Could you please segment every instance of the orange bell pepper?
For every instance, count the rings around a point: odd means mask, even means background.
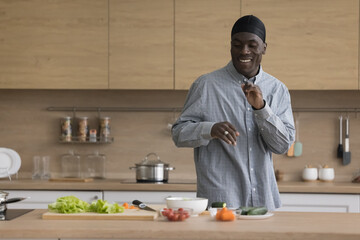
[[[216,215],[216,220],[223,221],[233,221],[235,220],[235,216],[232,210],[229,210],[225,207],[223,207],[220,211],[219,209]]]

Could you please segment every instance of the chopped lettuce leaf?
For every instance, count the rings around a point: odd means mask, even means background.
[[[120,213],[124,212],[124,207],[118,205],[117,203],[111,204],[106,201],[100,199],[91,203],[91,204],[81,200],[74,196],[64,196],[66,197],[61,197],[56,200],[56,202],[49,204],[48,207],[49,211],[53,212],[69,214],[70,213],[82,213],[86,212],[107,213]]]
[[[116,203],[112,204],[109,203],[105,200],[100,200],[99,198],[99,200],[92,202],[91,206],[90,204],[90,210],[88,210],[92,212],[103,213],[120,213],[124,212],[124,207],[120,206]]]
[[[86,202],[81,200],[74,196],[64,196],[66,197],[61,197],[56,200],[57,201],[48,205],[48,209],[52,212],[63,213],[80,213],[87,212],[89,208],[90,204]]]

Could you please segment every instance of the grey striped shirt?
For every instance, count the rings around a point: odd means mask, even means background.
[[[231,61],[225,67],[200,77],[194,82],[190,89],[182,112],[172,129],[173,142],[179,147],[189,147],[194,148],[194,156],[197,178],[197,196],[208,198],[210,203],[217,201],[226,202],[229,207],[252,206],[265,206],[270,210],[280,207],[281,203],[274,173],[272,158],[272,153],[285,154],[294,140],[295,133],[290,96],[287,87],[281,82],[272,76],[266,73],[260,68],[259,74],[255,76],[255,82],[260,88],[266,103],[264,109],[254,110],[248,102],[240,86],[246,78],[237,72]],[[224,121],[232,123],[240,134],[236,146],[230,145],[219,139],[213,139],[210,134],[212,126],[216,123]]]

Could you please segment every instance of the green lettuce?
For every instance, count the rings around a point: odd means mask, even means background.
[[[86,202],[81,200],[74,196],[64,196],[66,197],[61,197],[56,200],[57,201],[48,205],[48,209],[52,212],[63,213],[80,213],[87,212],[90,206],[90,204]]]
[[[59,213],[66,213],[64,214],[77,213],[92,212],[101,213],[120,213],[124,212],[124,207],[118,205],[117,203],[111,204],[106,201],[100,199],[89,204],[89,203],[81,200],[74,196],[64,196],[66,197],[61,197],[56,200],[56,202],[49,204],[48,207],[49,211]]]
[[[112,204],[109,203],[105,200],[100,200],[100,199],[91,203],[90,208],[89,208],[91,212],[104,213],[120,213],[124,212],[124,207],[120,206],[116,203]]]

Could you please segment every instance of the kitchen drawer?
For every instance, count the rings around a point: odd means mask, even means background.
[[[307,212],[347,212],[360,213],[360,194],[316,194],[294,193],[281,193],[280,196],[281,196],[282,206],[281,208],[277,209],[277,211],[284,211]]]
[[[104,200],[106,200],[111,203],[114,202],[124,203],[125,202],[130,203],[134,200],[137,199],[146,203],[151,204],[165,204],[165,198],[170,196],[175,197],[196,197],[196,192],[179,192],[157,191],[104,191]]]
[[[29,199],[24,200],[20,202],[9,204],[6,206],[10,209],[47,209],[49,204],[56,201],[57,198],[60,197],[73,195],[84,201],[91,202],[98,199],[102,199],[102,191],[40,191],[18,190],[4,190],[9,193],[8,198],[19,197],[29,197]]]

